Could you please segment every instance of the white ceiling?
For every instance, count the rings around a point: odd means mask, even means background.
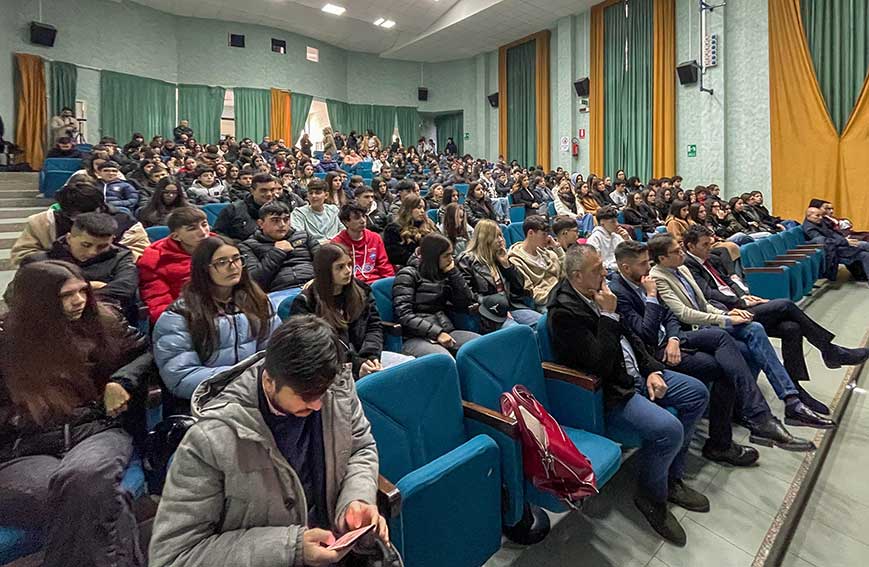
[[[600,0],[243,0],[131,0],[137,3],[172,14],[257,24],[282,29],[319,40],[350,51],[379,54],[388,58],[430,62],[454,60],[497,49],[501,45],[552,26],[558,18],[580,12]],[[322,6],[329,2],[347,8],[341,17],[321,12]],[[372,22],[379,17],[395,20],[396,26],[389,30],[374,26]]]

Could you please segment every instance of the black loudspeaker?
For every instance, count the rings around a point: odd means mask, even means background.
[[[56,37],[57,32],[56,28],[50,25],[36,22],[31,22],[30,29],[30,40],[33,44],[53,47]]]
[[[698,80],[699,66],[696,61],[691,61],[682,63],[677,66],[677,73],[681,85],[688,85],[696,83]]]
[[[574,85],[577,96],[581,98],[589,97],[589,79],[587,76],[586,78],[582,78],[575,82]]]
[[[490,105],[494,108],[498,108],[499,98],[499,92],[498,94],[497,92],[487,96],[488,101]]]
[[[418,90],[418,100],[421,101],[427,101],[428,99],[428,89],[423,87],[419,87]]]

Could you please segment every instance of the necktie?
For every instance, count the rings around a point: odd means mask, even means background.
[[[721,275],[708,260],[704,261],[703,265],[707,270],[711,274],[718,284],[727,287],[727,285],[725,281]]]

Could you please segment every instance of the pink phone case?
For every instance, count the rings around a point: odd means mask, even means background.
[[[341,551],[348,547],[352,547],[358,539],[362,537],[374,529],[377,525],[372,524],[349,532],[339,538],[331,545],[326,549],[337,551]]]

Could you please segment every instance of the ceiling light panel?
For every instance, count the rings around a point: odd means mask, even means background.
[[[326,4],[320,9],[324,12],[335,15],[342,15],[347,10],[343,7],[332,4]]]

